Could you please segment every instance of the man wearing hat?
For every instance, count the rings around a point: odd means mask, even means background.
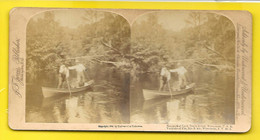
[[[186,88],[187,82],[185,74],[187,73],[187,70],[179,63],[178,62],[177,67],[178,68],[170,70],[170,72],[176,72],[178,75],[178,80],[179,84],[178,85],[179,89],[183,89]]]
[[[77,74],[77,87],[80,87],[80,85],[84,85],[85,79],[84,71],[86,70],[85,66],[82,64],[81,64],[79,60],[74,61],[76,62],[76,65],[69,67],[67,67],[71,70],[76,70]]]
[[[59,79],[58,77],[59,81],[57,89],[58,88],[63,88],[64,82],[66,82],[68,80],[69,76],[69,71],[67,67],[63,64],[62,64],[59,69],[58,73]]]
[[[159,91],[165,90],[164,89],[167,85],[168,83],[168,88],[170,88],[169,84],[170,78],[171,80],[171,75],[167,68],[165,67],[167,66],[163,66],[160,73],[160,84]]]

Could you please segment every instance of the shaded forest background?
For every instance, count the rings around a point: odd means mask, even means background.
[[[234,76],[235,60],[235,28],[233,24],[230,20],[223,16],[211,13],[189,12],[185,23],[185,27],[178,31],[173,31],[165,28],[160,22],[160,12],[156,12],[143,15],[138,18],[130,28],[129,24],[122,16],[108,12],[87,10],[82,18],[86,22],[76,28],[72,28],[63,26],[55,19],[55,11],[44,12],[41,18],[32,18],[28,24],[27,29],[27,45],[26,54],[27,52],[26,69],[27,83],[33,83],[38,81],[44,77],[50,81],[57,80],[57,70],[63,61],[68,65],[73,65],[75,59],[79,59],[88,69],[88,77],[94,77],[97,79],[113,79],[117,80],[128,79],[125,85],[129,82],[129,74],[133,82],[138,80],[139,75],[147,73],[154,73],[158,75],[162,66],[166,66],[170,68],[175,68],[178,61],[187,68],[189,72],[198,75],[201,70],[207,70],[225,73],[232,73]]]
[[[202,71],[206,71],[228,73],[234,73],[235,63],[235,28],[233,24],[230,20],[223,16],[211,13],[190,12],[184,22],[187,25],[179,31],[175,31],[164,28],[159,22],[165,22],[163,21],[159,21],[159,17],[165,12],[154,13],[146,14],[138,18],[132,27],[132,41],[131,54],[142,60],[142,64],[133,65],[133,73],[146,73],[159,71],[162,66],[166,66],[169,68],[176,68],[176,64],[180,63],[188,69],[188,71],[194,75],[199,75]],[[166,12],[170,18],[171,12]]]
[[[86,66],[87,70],[87,76],[88,80],[93,78],[98,79],[107,79],[111,78],[119,80],[119,81],[125,78],[125,73],[118,70],[118,65],[125,62],[122,60],[123,54],[129,53],[130,47],[130,27],[126,20],[120,16],[112,13],[104,12],[99,12],[91,10],[87,10],[81,18],[85,21],[85,24],[81,24],[78,28],[63,27],[55,18],[55,11],[48,12],[44,12],[42,17],[30,20],[27,27],[27,62],[26,66],[27,70],[27,83],[34,83],[42,80],[43,84],[48,85],[48,83],[55,81],[57,82],[57,72],[62,62],[68,66],[74,65],[77,58],[80,62]],[[75,77],[76,73],[71,72],[71,77]],[[114,72],[118,75],[110,74]],[[73,17],[69,17],[73,21]],[[53,86],[52,82],[49,86]]]

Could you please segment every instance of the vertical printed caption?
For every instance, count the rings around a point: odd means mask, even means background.
[[[236,60],[237,71],[236,75],[237,79],[236,92],[237,90],[236,97],[236,118],[239,116],[246,116],[246,114],[247,114],[245,110],[246,102],[248,97],[246,96],[250,93],[249,84],[250,82],[248,78],[247,79],[248,71],[248,67],[250,66],[249,57],[251,57],[250,52],[247,50],[250,50],[248,43],[250,34],[247,28],[244,26],[240,24],[237,24],[237,57],[236,55],[237,62]]]
[[[22,98],[22,95],[20,91],[21,87],[25,86],[24,85],[24,81],[23,83],[24,77],[24,58],[21,57],[20,54],[21,53],[20,48],[20,39],[16,39],[16,40],[11,42],[10,46],[11,48],[11,60],[15,62],[13,66],[14,72],[13,71],[10,81],[11,79],[11,88],[14,93],[19,97]]]

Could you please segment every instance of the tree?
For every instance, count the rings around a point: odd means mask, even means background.
[[[27,70],[28,80],[31,81],[37,79],[39,75],[43,72],[48,69],[55,69],[55,63],[57,63],[55,60],[66,56],[66,53],[65,44],[63,44],[64,31],[63,29],[59,24],[59,23],[54,20],[54,16],[53,12],[45,12],[43,16],[43,18],[33,19],[29,21],[27,28],[27,43],[26,41],[27,46],[26,50],[27,56]]]

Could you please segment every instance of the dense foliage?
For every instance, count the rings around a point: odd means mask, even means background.
[[[166,30],[159,22],[160,13],[152,13],[144,15],[139,19],[145,18],[147,20],[136,21],[132,28],[132,54],[141,59],[146,65],[138,65],[136,69],[139,72],[151,72],[158,71],[163,65],[173,69],[178,61],[183,65],[189,68],[200,67],[207,67],[211,69],[227,71],[234,71],[235,55],[235,31],[233,23],[228,19],[226,17],[214,14],[204,14],[197,12],[191,12],[188,19],[184,22],[188,25],[180,31],[176,31]]]
[[[129,52],[130,46],[130,27],[126,20],[120,16],[115,14],[104,12],[91,11],[86,11],[85,16],[81,17],[86,21],[86,25],[82,25],[75,29],[61,26],[58,21],[55,20],[55,11],[43,13],[42,17],[30,20],[27,27],[27,77],[27,81],[31,82],[35,81],[44,74],[56,73],[59,66],[63,63],[72,66],[75,59],[79,59],[85,66],[86,64],[88,70],[95,69],[102,69],[106,72],[106,68],[115,68],[115,66],[123,65],[122,57]],[[100,64],[104,65],[101,68]]]
[[[206,67],[218,71],[234,71],[235,58],[235,31],[234,26],[230,20],[223,16],[209,13],[190,12],[188,17],[185,21],[186,27],[179,31],[174,31],[166,29],[161,23],[160,18],[160,12],[146,14],[138,17],[131,27],[127,21],[122,16],[107,12],[87,10],[82,18],[86,22],[76,28],[65,27],[61,25],[59,21],[55,19],[55,11],[44,12],[41,17],[31,19],[27,27],[27,62],[26,66],[27,70],[27,82],[33,82],[43,75],[49,75],[56,73],[57,69],[61,63],[72,65],[74,60],[78,59],[86,65],[90,72],[95,73],[91,76],[97,76],[101,73],[110,72],[116,70],[125,73],[130,73],[133,79],[138,78],[138,74],[153,72],[159,72],[161,67],[165,65],[171,68],[175,68],[176,62],[180,62],[186,67],[191,70],[200,67],[204,68]]]

